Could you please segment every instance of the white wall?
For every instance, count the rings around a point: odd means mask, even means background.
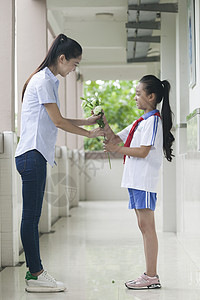
[[[190,113],[194,111],[195,109],[200,107],[200,102],[199,98],[200,92],[200,4],[199,0],[196,0],[195,3],[195,26],[196,46],[196,70],[196,85],[192,88],[189,89],[189,111]]]
[[[200,5],[198,0],[195,1],[195,13],[196,51],[196,84],[193,88],[189,87],[188,70],[188,64],[186,67],[185,62],[189,63],[188,42],[185,38],[185,35],[188,34],[188,30],[186,21],[187,17],[187,0],[181,0],[179,3],[179,13],[177,21],[177,31],[179,35],[179,39],[177,41],[177,51],[178,53],[176,66],[177,66],[177,77],[179,80],[179,84],[177,87],[177,119],[180,123],[177,127],[177,134],[176,169],[176,178],[177,194],[176,198],[177,208],[177,234],[180,241],[183,245],[190,256],[197,265],[200,265],[199,251],[196,250],[200,247],[200,233],[199,229],[200,223],[200,187],[199,183],[200,173],[200,154],[198,146],[200,127],[199,119],[200,97],[200,43]],[[197,113],[192,116],[187,122],[185,117],[197,109]]]
[[[86,177],[85,181],[86,193],[86,200],[92,201],[99,200],[97,201],[108,200],[127,200],[128,196],[127,189],[121,187],[121,181],[123,170],[123,159],[111,159],[111,170],[109,164],[107,158],[104,159],[100,158],[95,159],[87,159],[85,166]]]

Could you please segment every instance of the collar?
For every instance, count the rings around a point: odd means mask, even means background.
[[[45,67],[44,69],[45,71],[50,77],[54,82],[55,84],[59,84],[59,80],[58,79],[51,71],[48,67]]]
[[[153,110],[143,115],[142,116],[144,120],[148,119],[148,118],[158,112],[160,111],[156,109],[154,110]]]

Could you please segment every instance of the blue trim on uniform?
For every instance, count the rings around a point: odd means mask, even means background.
[[[155,210],[157,198],[157,193],[149,192],[146,191],[129,188],[128,187],[129,197],[129,204],[128,208],[131,209],[149,209],[153,211]]]
[[[154,114],[159,112],[160,111],[156,109],[154,110],[153,110],[143,115],[142,116],[144,120],[145,120],[154,115],[155,115],[154,118],[154,122],[153,133],[151,141],[151,145],[153,146],[154,145],[157,131],[158,125],[159,116],[157,116]]]
[[[158,125],[158,118],[160,117],[156,116],[155,115],[154,122],[153,133],[151,143],[152,147],[154,145],[157,131]]]

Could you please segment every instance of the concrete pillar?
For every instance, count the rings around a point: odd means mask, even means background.
[[[188,43],[187,36],[188,29],[187,14],[188,8],[187,4],[188,0],[180,0],[179,3],[179,8],[176,21],[177,34],[176,39],[176,83],[177,87],[176,96],[176,116],[177,120],[176,131],[176,185],[176,203],[178,204],[177,219],[177,233],[183,231],[184,221],[184,207],[185,191],[184,186],[185,176],[184,172],[185,160],[187,149],[187,128],[186,117],[189,113],[189,81],[188,74],[189,76],[188,65]]]
[[[78,81],[77,82],[77,118],[83,118],[83,111],[81,106],[81,102],[82,102],[80,98],[81,97],[83,97],[84,93],[84,84],[82,76],[80,74],[80,77]],[[82,136],[78,136],[77,143],[77,147],[79,150],[83,150],[84,148],[84,138]]]
[[[59,204],[59,216],[61,217],[65,217],[69,216],[69,195],[70,195],[69,191],[68,182],[69,181],[68,179],[70,175],[69,172],[69,165],[68,154],[68,150],[66,146],[62,146],[61,149],[61,154],[59,166],[59,172],[61,179],[61,183],[59,186],[59,197],[60,195]]]
[[[59,90],[58,90],[60,105],[60,110],[63,117],[67,116],[66,115],[66,78],[64,78],[59,75],[58,74],[59,84]],[[57,142],[56,143],[57,146],[61,146],[66,145],[66,140],[67,136],[65,131],[61,130],[58,130]],[[52,31],[48,30],[48,48],[50,47],[55,37],[54,33]]]
[[[168,79],[171,85],[170,100],[172,111],[174,112],[174,116],[176,116],[176,15],[168,13],[162,13],[161,16],[161,80]],[[162,188],[163,210],[163,231],[167,231],[176,232],[176,162],[174,157],[173,162],[169,162],[165,159],[164,159],[162,171]],[[174,124],[176,124],[176,117],[174,120]],[[175,154],[175,144],[173,147]],[[175,131],[173,133],[175,136]]]
[[[80,200],[85,201],[86,199],[86,191],[85,193],[86,185],[85,187],[86,179],[86,170],[85,166],[86,162],[85,156],[85,152],[86,151],[83,150],[79,151],[80,158],[79,159],[79,184],[80,196]]]
[[[47,176],[46,185],[43,202],[41,218],[40,217],[39,227],[39,231],[42,233],[49,233],[51,230],[51,222],[52,216],[51,203],[53,203],[52,197],[51,193],[54,193],[54,191],[52,191],[51,181],[48,179],[51,178],[53,170],[51,166],[48,163],[47,165]]]
[[[67,117],[66,108],[66,78],[64,78],[60,76],[58,76],[59,82],[60,80],[59,87],[59,92],[60,110],[63,117]],[[58,146],[62,146],[66,145],[67,135],[67,133],[63,130],[59,129],[58,132],[57,140],[56,145]]]
[[[1,34],[0,53],[0,63],[1,67],[0,78],[1,102],[0,119],[0,132],[7,131],[15,131],[15,113],[14,90],[15,63],[14,57],[15,55],[15,1],[13,0],[9,1],[5,0],[1,0],[0,3],[0,30]]]
[[[83,97],[83,91],[84,85],[83,81],[82,76],[77,80],[78,73],[74,72],[69,75],[66,78],[65,87],[66,89],[65,96],[64,93],[62,94],[65,99],[65,103],[63,102],[62,101],[61,108],[62,115],[68,118],[83,118],[83,112],[81,106],[81,101],[80,97]],[[83,150],[84,148],[83,137],[69,133],[64,134],[66,137],[65,144],[68,148],[72,150],[75,149]],[[61,137],[62,135],[61,133],[59,137]],[[64,136],[63,137],[62,139],[63,141]]]
[[[75,72],[71,72],[66,78],[66,117],[69,118],[76,118],[77,116],[77,93],[76,74]],[[72,150],[73,149],[77,149],[77,142],[78,138],[77,135],[69,133],[67,133],[67,147]]]
[[[19,224],[18,215],[18,206],[16,184],[16,178],[17,174],[15,168],[15,163],[14,158],[17,141],[15,132],[10,131],[4,131],[4,153],[0,154],[0,235],[1,241],[0,239],[1,266],[14,266],[18,263],[19,259],[19,233],[18,222]]]
[[[73,152],[73,154],[71,162],[71,171],[69,175],[70,175],[70,179],[74,185],[73,188],[74,189],[73,192],[74,193],[70,199],[69,198],[70,203],[70,207],[74,207],[78,206],[80,197],[80,178],[79,173],[80,175],[80,167],[79,157],[79,153],[78,149],[74,149]]]
[[[9,1],[3,0],[0,3],[0,30],[1,34],[0,55],[0,62],[1,66],[0,79],[1,101],[0,120],[1,145],[0,160],[0,266],[13,266],[17,264],[19,259],[18,216],[17,212],[16,189],[16,182],[14,160],[14,156],[16,144],[15,127],[15,103],[14,96],[15,62],[15,1],[13,0]]]
[[[21,101],[21,95],[22,89],[24,84],[28,78],[35,70],[43,60],[46,55],[47,49],[47,13],[46,0],[35,1],[31,0],[16,0],[16,13],[17,35],[17,81],[18,93],[17,91],[18,99],[18,136],[20,132],[20,123]]]
[[[189,82],[188,73],[188,43],[187,36],[186,32],[188,31],[188,25],[186,21],[187,19],[187,0],[179,1],[179,11],[177,15],[176,24],[177,33],[176,38],[176,87],[177,85],[176,92],[176,117],[177,123],[176,134],[177,142],[176,140],[177,151],[177,155],[182,154],[186,152],[187,140],[187,134],[186,117],[189,113],[189,91],[188,86]]]

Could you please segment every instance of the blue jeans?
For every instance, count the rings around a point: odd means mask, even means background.
[[[21,238],[25,254],[27,267],[28,267],[31,273],[35,273],[41,271],[43,268],[40,257],[39,240],[38,225],[41,214],[43,200],[46,181],[46,161],[42,154],[36,150],[31,150],[15,158],[16,162],[16,167],[22,179],[22,188],[23,206],[21,226]]]

